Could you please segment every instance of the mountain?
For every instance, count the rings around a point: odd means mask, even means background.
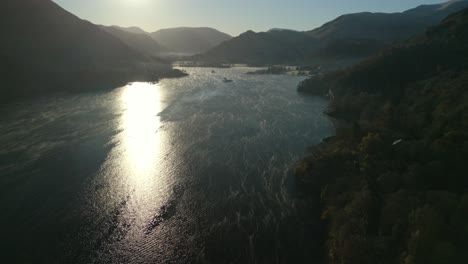
[[[170,47],[173,52],[176,53],[191,55],[205,52],[223,42],[232,38],[230,35],[221,32],[215,29],[209,28],[194,28],[182,27],[180,28],[163,29],[150,34],[153,39],[164,46]]]
[[[443,4],[425,5],[399,13],[370,13],[368,12],[344,15],[318,28],[307,33],[318,39],[330,40],[349,39],[372,39],[386,41],[404,40],[416,34],[422,33],[430,26],[436,25],[449,15],[462,9],[468,6],[468,1],[451,1]]]
[[[138,28],[128,28],[131,30],[121,28],[114,26],[99,26],[103,29],[114,36],[133,49],[145,55],[150,56],[157,56],[169,52],[168,48],[165,47],[158,43],[148,35],[145,33],[133,33],[135,32],[139,32]]]
[[[142,34],[147,34],[149,33],[140,28],[135,26],[129,27],[122,27],[114,25],[110,26],[112,27],[124,31],[131,33]]]
[[[2,34],[2,40],[0,44],[0,78],[2,83],[0,89],[2,101],[11,97],[36,95],[48,91],[64,91],[111,87],[125,83],[129,81],[141,79],[153,79],[160,75],[171,74],[171,66],[150,59],[129,47],[117,38],[89,22],[80,19],[49,0],[2,0],[0,4],[0,30]]]
[[[295,30],[289,29],[277,28],[273,28],[267,31],[268,32],[276,32],[281,31],[279,32],[283,31],[287,31],[298,32]]]
[[[239,36],[224,42],[201,55],[194,56],[194,60],[234,63],[263,64],[276,64],[299,63],[306,57],[310,57],[312,52],[318,48],[319,43],[312,37],[301,32],[289,31],[273,31],[256,33],[252,31],[247,31]]]
[[[468,149],[468,8],[450,16],[439,25],[431,28],[424,34],[386,50],[368,60],[348,69],[307,80],[300,85],[300,91],[318,94],[329,94],[331,99],[328,113],[341,120],[336,136],[326,139],[322,145],[310,149],[312,154],[296,166],[297,180],[305,199],[323,205],[316,214],[327,233],[323,241],[326,246],[326,263],[462,263],[467,259],[468,237],[468,179],[466,172],[466,160]]]
[[[439,23],[450,14],[468,6],[468,1],[452,1],[441,4],[421,6],[401,13],[360,13],[344,15],[312,31],[302,32],[287,31],[291,34],[280,35],[286,31],[280,30],[273,30],[266,32],[254,33],[250,31],[223,43],[218,46],[195,58],[194,59],[218,62],[269,64],[325,64],[347,65],[362,60],[394,42],[404,40],[416,34],[424,32],[428,28]]]

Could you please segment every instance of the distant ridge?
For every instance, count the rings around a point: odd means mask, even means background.
[[[149,34],[153,39],[164,46],[170,48],[172,52],[177,53],[190,55],[191,54],[203,53],[225,41],[233,38],[229,35],[212,28],[203,27],[199,28],[183,27],[175,28],[163,29]]]
[[[399,13],[376,13],[366,12],[343,15],[332,21],[325,24],[318,28],[307,33],[319,39],[340,39],[347,38],[374,39],[387,41],[402,40],[406,39],[416,34],[424,32],[427,28],[438,24],[449,15],[458,11],[468,6],[468,1],[452,1],[441,4],[424,5]]]
[[[359,61],[377,52],[390,44],[407,39],[415,35],[422,33],[430,27],[436,25],[449,15],[468,6],[468,1],[459,0],[433,5],[424,5],[399,13],[373,13],[367,12],[343,15],[311,31],[302,32],[274,29],[267,32],[254,33],[252,30],[242,34],[215,47],[203,54],[195,56],[193,59],[213,62],[263,64],[325,64],[332,68],[345,66]]]
[[[149,33],[140,28],[135,26],[129,27],[122,27],[115,25],[113,25],[109,27],[111,27],[119,29],[123,31],[129,32],[130,33],[143,34],[147,34]]]
[[[298,32],[298,31],[290,29],[277,28],[273,28],[267,31],[268,32],[282,32],[287,31],[294,32]]]
[[[136,27],[128,28],[123,28],[115,26],[109,26],[111,27],[103,26],[99,26],[106,31],[119,39],[124,43],[133,49],[147,56],[157,56],[162,55],[170,51],[165,47],[158,43],[146,33],[137,33],[143,31],[144,31]]]
[[[305,58],[310,57],[314,50],[318,48],[319,43],[312,37],[302,32],[288,31],[277,31],[261,32],[257,33],[250,30],[230,40],[224,42],[203,54],[194,56],[193,59],[203,61],[229,63],[245,63],[254,65],[273,64],[298,64],[304,61]]]

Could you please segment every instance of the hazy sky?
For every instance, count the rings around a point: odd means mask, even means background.
[[[424,4],[431,4],[445,2],[440,0],[53,0],[69,11],[82,18],[98,24],[128,26],[138,26],[148,31],[155,31],[162,28],[185,26],[197,27],[202,26],[213,27],[232,35],[237,35],[249,29],[256,31],[265,31],[271,28],[287,28],[299,30],[309,30],[317,27],[333,19],[342,14],[365,11],[382,12],[398,12]]]

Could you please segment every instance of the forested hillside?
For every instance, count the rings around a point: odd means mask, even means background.
[[[468,155],[468,9],[447,18],[441,25],[430,29],[425,35],[393,48],[355,67],[317,79],[306,80],[300,87],[300,91],[321,94],[327,93],[331,98],[329,113],[346,124],[340,126],[336,136],[328,139],[321,145],[312,149],[311,155],[296,166],[297,178],[307,199],[320,200],[323,205],[321,215],[324,225],[329,229],[326,241],[326,256],[330,263],[462,263],[468,259],[468,177],[465,159]]]

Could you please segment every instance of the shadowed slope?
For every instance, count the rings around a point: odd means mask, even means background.
[[[323,145],[313,148],[311,156],[303,160],[297,167],[297,178],[305,194],[312,199],[318,200],[323,204],[322,219],[328,225],[327,248],[328,263],[334,264],[343,263],[461,263],[467,259],[468,237],[468,179],[466,175],[466,158],[468,154],[468,112],[468,8],[449,17],[441,24],[429,30],[426,34],[384,52],[380,55],[349,69],[317,79],[312,79],[302,83],[301,90],[321,94],[329,92],[332,98],[329,112],[353,125],[338,128],[336,137],[327,139]]]
[[[115,86],[129,81],[141,79],[155,79],[159,74],[163,75],[171,71],[170,66],[152,61],[140,53],[133,50],[115,37],[89,22],[80,19],[49,0],[5,0],[0,3],[0,30],[2,34],[2,40],[0,44],[0,76],[2,80],[0,91],[2,100],[19,96],[28,96],[48,91],[62,91],[81,90]]]

